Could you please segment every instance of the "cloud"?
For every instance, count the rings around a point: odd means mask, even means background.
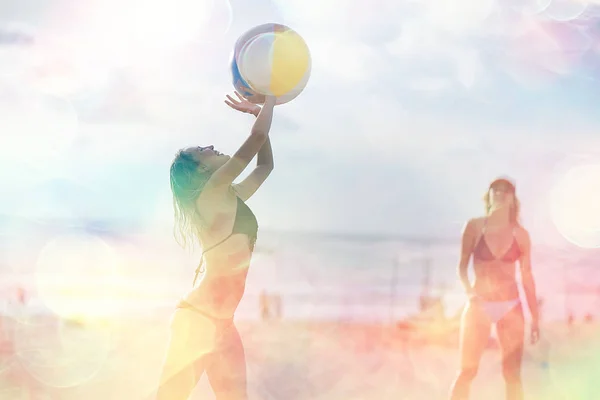
[[[0,27],[0,46],[22,46],[31,45],[35,42],[35,38],[33,34],[22,29],[14,27]]]
[[[30,27],[25,25],[12,22],[0,23],[0,80],[16,78],[25,74],[25,69],[34,62],[34,58],[32,50],[36,43],[36,31]]]
[[[46,14],[61,4],[65,2],[65,0],[23,0],[21,1],[8,1],[0,3],[0,22],[15,23],[15,22],[33,24],[40,22],[40,17]]]
[[[308,42],[310,46],[314,72],[312,78],[319,81],[331,80],[331,79],[347,81],[350,85],[362,82],[375,80],[379,72],[386,68],[384,55],[376,48],[364,43],[346,43],[341,41],[322,39],[313,43]]]
[[[153,118],[140,89],[125,71],[113,70],[108,79],[102,91],[84,93],[80,92],[74,99],[74,104],[78,107],[79,115],[82,121],[91,123],[95,122],[100,123],[120,122],[124,123],[141,122],[150,122]]]
[[[355,41],[372,44],[382,43],[397,36],[404,20],[411,16],[406,12],[413,6],[408,2],[402,2],[391,0],[325,0],[318,2],[311,2],[299,0],[275,0],[289,24],[302,34],[308,36],[313,35],[315,39],[319,37],[327,37],[342,41]]]
[[[545,50],[546,41],[509,52],[528,30],[508,27],[510,20],[487,2],[468,2],[471,12],[422,2],[372,1],[263,1],[246,20],[239,15],[252,6],[232,1],[234,20],[230,31],[211,42],[169,50],[169,57],[158,51],[131,58],[124,66],[111,59],[95,62],[93,46],[83,55],[75,51],[76,36],[61,36],[64,57],[74,66],[63,75],[73,89],[63,96],[79,113],[77,134],[64,142],[62,162],[45,179],[62,174],[77,182],[93,185],[97,195],[86,213],[106,218],[168,221],[171,214],[167,171],[176,149],[189,145],[214,144],[225,153],[233,153],[250,131],[254,118],[231,110],[223,102],[224,94],[232,91],[227,59],[237,34],[268,18],[280,18],[305,36],[313,57],[313,72],[306,90],[293,102],[277,107],[271,134],[277,168],[251,203],[264,227],[280,229],[309,229],[426,234],[456,233],[465,218],[481,212],[481,192],[492,177],[502,174],[514,175],[524,185],[534,187],[561,151],[598,152],[597,121],[581,106],[567,99],[563,88],[527,92],[516,82],[502,75],[505,64],[532,49]],[[550,40],[561,39],[559,43],[582,43],[577,35],[566,37],[571,30],[552,28]],[[457,13],[471,19],[452,20]],[[582,92],[569,94],[581,98]]]

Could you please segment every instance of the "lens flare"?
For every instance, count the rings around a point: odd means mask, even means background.
[[[36,266],[36,278],[37,290],[40,298],[48,308],[58,315],[65,318],[82,318],[109,317],[115,315],[119,307],[118,299],[114,295],[114,288],[118,278],[119,259],[115,251],[98,237],[86,234],[71,234],[57,237],[47,242],[40,252]]]
[[[600,248],[600,184],[600,163],[591,163],[573,167],[557,181],[550,195],[550,210],[554,224],[563,237],[574,244],[584,248]]]
[[[94,377],[106,361],[112,345],[112,336],[110,327],[91,324],[81,324],[76,321],[58,318],[46,310],[38,313],[29,312],[19,316],[15,329],[14,344],[16,354],[20,362],[31,375],[40,382],[51,387],[71,387],[80,385]]]
[[[582,16],[588,7],[588,2],[585,0],[552,0],[547,8],[545,12],[549,17],[557,21],[565,22],[574,20]]]

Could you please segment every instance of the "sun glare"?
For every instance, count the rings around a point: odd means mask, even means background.
[[[89,235],[69,235],[55,238],[48,242],[41,251],[38,258],[36,268],[36,282],[39,295],[45,306],[61,317],[68,319],[77,319],[85,316],[90,318],[114,316],[119,311],[120,299],[116,294],[115,285],[119,278],[119,270],[120,265],[117,253],[100,238]]]
[[[146,56],[196,40],[210,20],[217,0],[129,0],[125,1],[117,0],[108,0],[97,4],[90,25],[84,27],[83,36],[86,40],[81,42],[89,47],[91,51],[98,51],[122,62],[131,58]]]
[[[588,248],[595,248],[600,247],[600,184],[600,164],[586,164],[570,168],[556,183],[550,195],[550,209],[553,222],[561,234],[569,241],[581,247]]]

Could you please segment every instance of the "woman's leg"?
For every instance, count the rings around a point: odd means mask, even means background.
[[[477,373],[481,357],[489,340],[491,324],[482,307],[477,301],[470,301],[463,311],[461,320],[460,337],[460,352],[461,356],[459,373],[452,386],[450,397],[451,400],[467,400],[469,396],[470,385]]]
[[[175,311],[171,323],[171,331],[169,344],[162,371],[156,400],[187,400],[203,373],[207,356],[214,350],[215,324],[208,318],[191,310],[179,309]]]
[[[503,374],[506,385],[506,400],[523,400],[523,391],[521,379],[521,365],[523,353],[524,341],[524,318],[521,304],[519,304],[505,315],[497,324],[496,328],[502,352],[502,362]]]
[[[212,354],[207,358],[205,366],[208,378],[217,400],[247,400],[247,392],[246,361],[243,344],[236,327],[231,321],[227,326],[222,329],[217,340],[216,352]]]

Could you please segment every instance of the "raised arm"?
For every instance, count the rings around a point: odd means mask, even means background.
[[[233,185],[234,190],[241,199],[245,201],[251,197],[265,181],[272,171],[274,167],[273,157],[271,144],[269,138],[267,138],[257,155],[257,164],[254,170],[243,180],[239,183]],[[259,109],[255,115],[258,115]]]
[[[473,288],[470,283],[468,275],[468,268],[475,243],[476,237],[475,221],[471,218],[465,225],[463,229],[461,243],[461,250],[458,268],[457,271],[460,279],[468,296],[471,297],[474,293]]]
[[[276,101],[275,97],[267,97],[264,105],[260,110],[248,138],[236,152],[231,159],[213,173],[206,185],[206,188],[227,188],[243,171],[267,141],[272,121],[274,107]],[[231,97],[227,96],[230,101],[234,101]],[[237,96],[242,97],[236,92]],[[231,106],[229,102],[225,102]],[[250,112],[244,110],[239,111]]]

